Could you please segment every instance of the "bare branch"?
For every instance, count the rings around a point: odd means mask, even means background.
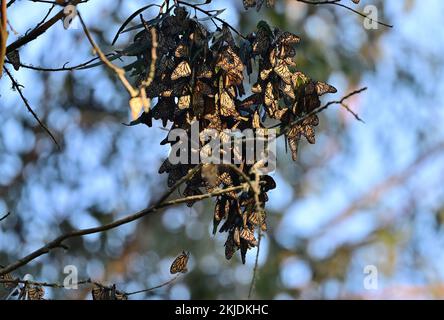
[[[0,0],[1,2],[0,12],[1,16],[0,27],[0,78],[1,78],[3,70],[4,63],[6,56],[6,47],[8,35],[7,26],[7,7],[6,0]]]
[[[7,47],[6,53],[9,53],[21,47],[34,40],[43,34],[56,23],[65,16],[64,10],[61,10],[49,20],[43,24],[33,30],[23,37],[14,42]],[[76,5],[82,2],[81,0],[72,0],[71,3],[72,5]]]
[[[18,278],[16,279],[0,279],[0,283],[5,284],[13,284],[17,285],[20,284],[38,286],[43,287],[60,288],[64,288],[66,287],[62,284],[58,283],[38,282],[39,281],[23,280],[22,280]],[[78,285],[89,284],[93,282],[89,279],[85,280],[79,281],[76,283],[72,285]]]
[[[127,79],[125,74],[125,70],[116,66],[107,59],[106,55],[102,51],[97,45],[93,39],[81,16],[81,15],[78,11],[78,17],[83,28],[84,32],[88,39],[91,45],[102,62],[117,75],[120,80],[132,98],[137,97],[138,95],[138,90],[134,89]]]
[[[393,25],[392,25],[376,20],[365,14],[356,10],[349,6],[345,5],[341,2],[340,4],[341,0],[330,0],[320,1],[300,0],[296,0],[296,1],[307,4],[312,5],[333,5],[341,7],[346,9],[362,17],[378,24],[389,28],[393,28]]]
[[[60,150],[61,149],[59,144],[52,133],[51,132],[34,111],[27,100],[22,91],[20,87],[21,87],[18,83],[14,78],[10,72],[5,66],[4,69],[6,72],[12,83],[14,89],[15,88],[16,89],[25,105],[28,110],[29,111],[40,126],[51,138]]]
[[[363,92],[367,90],[367,86],[358,90],[356,90],[343,97],[341,100],[335,101],[331,101],[327,103],[323,106],[321,106],[315,109],[301,117],[297,119],[282,129],[276,137],[277,138],[287,133],[293,126],[298,124],[305,120],[306,119],[314,115],[318,114],[327,109],[331,106],[334,105],[340,105],[344,107],[344,102],[350,98]],[[359,120],[363,122],[357,115],[356,113],[352,112],[353,115]],[[278,124],[272,127],[273,128],[280,126],[280,124]],[[346,109],[350,111],[350,110],[351,109],[347,108]]]
[[[96,227],[73,231],[60,236],[33,252],[0,270],[0,275],[4,275],[21,267],[33,260],[48,253],[54,249],[60,247],[65,240],[91,234],[103,232],[137,220],[148,215],[149,214],[157,212],[161,209],[170,206],[186,203],[190,201],[198,201],[235,191],[248,190],[248,183],[245,183],[238,186],[215,190],[214,192],[200,195],[191,196],[183,198],[167,201],[166,200],[177,188],[187,180],[191,178],[189,174],[180,181],[157,202],[157,204],[133,214],[107,224]]]
[[[56,68],[49,68],[37,66],[21,63],[18,65],[22,68],[38,71],[45,72],[57,72],[64,71],[85,70],[81,68],[83,68],[89,66],[89,64],[93,63],[94,61],[99,60],[99,57],[95,57],[83,63],[70,67],[66,66],[69,62],[65,63],[62,67]],[[9,64],[13,64],[10,61],[6,60],[5,62]]]
[[[181,274],[178,274],[173,278],[160,285],[150,288],[137,291],[128,293],[125,293],[126,296],[129,296],[137,294],[149,292],[155,290],[169,285],[175,281],[175,280],[181,276]]]
[[[9,211],[8,213],[4,215],[4,216],[0,218],[0,222],[6,219],[10,216],[11,213]]]

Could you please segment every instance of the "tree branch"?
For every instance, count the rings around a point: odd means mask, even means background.
[[[297,0],[295,1],[311,5],[316,5],[314,6],[321,5],[333,5],[341,7],[346,9],[362,17],[378,24],[389,28],[393,28],[393,25],[388,24],[374,19],[367,15],[357,10],[356,10],[349,6],[345,5],[341,2],[340,4],[341,0],[331,0],[319,1],[301,0]]]
[[[107,231],[128,223],[132,222],[166,207],[184,203],[191,201],[198,201],[217,196],[234,191],[248,190],[248,183],[245,183],[238,186],[215,190],[214,192],[201,195],[198,195],[167,201],[166,200],[176,189],[188,179],[189,179],[190,173],[180,181],[158,201],[158,203],[150,207],[136,213],[103,225],[96,227],[73,231],[60,236],[33,252],[0,270],[0,276],[15,270],[25,265],[31,261],[39,257],[48,253],[54,249],[62,246],[64,241],[69,239],[91,234],[103,232]]]
[[[83,28],[84,32],[88,39],[91,45],[102,62],[117,75],[120,80],[132,98],[137,97],[139,93],[138,90],[134,89],[127,79],[125,74],[125,70],[116,66],[108,60],[106,56],[98,46],[93,39],[81,16],[80,12],[78,12],[78,17]]]
[[[19,84],[18,83],[14,78],[10,72],[6,67],[2,67],[6,72],[12,83],[13,88],[15,88],[19,94],[26,107],[43,130],[48,134],[59,149],[61,149],[60,146],[54,136],[48,128],[38,116],[34,111],[27,100],[22,91]]]
[[[11,213],[9,211],[8,213],[4,215],[4,216],[0,218],[0,222],[4,220],[9,217]]]
[[[293,126],[298,124],[305,120],[306,119],[314,115],[318,114],[327,109],[331,106],[334,105],[340,105],[344,107],[344,102],[350,98],[363,92],[367,90],[367,86],[358,90],[356,90],[343,97],[341,100],[335,101],[331,101],[327,103],[323,106],[321,106],[315,109],[301,117],[297,119],[282,129],[276,136],[276,138],[277,138],[287,133]],[[354,115],[358,120],[363,122],[356,113],[352,112],[351,111],[349,107],[345,108]],[[282,124],[278,124],[270,128],[274,128],[279,126]]]
[[[64,10],[61,10],[49,20],[36,28],[23,37],[14,42],[7,47],[6,52],[7,54],[21,47],[34,40],[43,34],[56,23],[60,20],[64,18],[65,16]],[[81,0],[72,0],[70,5],[76,5],[82,2]]]
[[[0,78],[1,78],[3,70],[4,63],[6,56],[6,47],[8,35],[7,26],[7,7],[6,0],[0,0],[1,1],[0,14],[1,12],[0,31]]]

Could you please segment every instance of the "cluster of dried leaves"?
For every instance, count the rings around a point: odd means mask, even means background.
[[[292,155],[296,160],[297,146],[302,135],[311,143],[315,143],[314,128],[319,122],[316,114],[300,122],[294,121],[320,106],[319,96],[337,90],[325,83],[313,81],[297,69],[293,59],[296,53],[294,46],[300,41],[294,34],[276,29],[272,30],[266,22],[261,21],[254,32],[245,37],[239,36],[238,42],[233,35],[231,26],[223,23],[214,31],[210,31],[200,18],[194,17],[182,6],[176,6],[154,19],[143,23],[145,28],[135,36],[132,47],[145,48],[137,55],[138,59],[127,68],[143,83],[152,71],[153,54],[151,49],[154,30],[157,40],[157,58],[152,81],[143,94],[149,99],[157,102],[154,107],[144,112],[132,125],[143,123],[151,127],[154,119],[162,121],[163,127],[172,122],[171,129],[181,128],[190,133],[192,123],[198,121],[201,135],[197,146],[191,145],[190,161],[172,165],[168,159],[160,166],[159,173],[168,173],[168,186],[172,187],[197,165],[191,163],[192,152],[206,152],[207,141],[203,138],[208,129],[216,130],[221,141],[226,142],[229,138],[223,130],[245,129],[266,132],[264,121],[270,119],[278,122],[283,129],[287,128],[287,136]],[[225,221],[218,231],[229,233],[224,247],[226,258],[230,259],[236,250],[240,249],[243,262],[248,249],[257,245],[255,230],[259,229],[266,230],[264,210],[257,210],[268,201],[267,192],[276,187],[273,177],[264,174],[260,179],[259,196],[255,198],[253,190],[230,192],[217,197],[214,213],[214,233],[221,222]],[[185,196],[201,195],[204,191],[210,193],[216,189],[240,185],[246,178],[254,180],[253,165],[246,162],[242,151],[232,150],[233,163],[241,163],[236,170],[226,165],[204,164],[194,176],[186,182]],[[257,80],[252,86],[247,80],[257,75]],[[175,144],[166,138],[161,144]],[[206,20],[214,18],[210,11]],[[220,159],[220,154],[209,155]],[[192,200],[187,205],[194,205]]]

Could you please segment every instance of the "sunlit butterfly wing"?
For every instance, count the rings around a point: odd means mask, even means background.
[[[229,93],[225,90],[223,90],[220,94],[219,100],[220,108],[220,112],[222,116],[237,116],[238,114],[237,110],[236,109],[234,100],[231,97]]]
[[[287,84],[291,84],[292,78],[292,74],[289,69],[287,65],[283,62],[281,62],[274,68],[274,72]]]
[[[189,63],[187,62],[189,61],[181,61],[174,70],[171,76],[171,80],[175,81],[176,79],[187,77],[191,75],[191,68]]]
[[[338,90],[334,87],[326,83],[322,82],[316,82],[315,85],[316,91],[319,96],[321,96],[328,93],[336,93],[337,91]]]
[[[172,274],[181,273],[185,273],[189,270],[187,270],[187,265],[189,258],[189,251],[187,254],[184,250],[182,253],[182,254],[177,257],[173,262],[170,268],[170,273]]]

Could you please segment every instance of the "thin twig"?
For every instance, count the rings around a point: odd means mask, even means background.
[[[295,1],[311,5],[335,5],[346,9],[362,17],[378,24],[389,28],[393,28],[393,25],[392,25],[376,20],[365,14],[356,10],[349,6],[345,5],[341,2],[340,4],[341,0],[331,0],[319,1],[301,0],[297,0]]]
[[[8,212],[8,213],[4,215],[4,216],[0,218],[0,222],[4,220],[10,216],[11,212]]]
[[[175,281],[175,280],[181,276],[181,274],[178,274],[173,278],[157,286],[150,288],[137,291],[128,293],[125,293],[126,296],[129,296],[137,294],[149,292],[155,290],[169,285]]]
[[[209,12],[201,8],[197,5],[186,2],[184,1],[179,0],[175,1],[177,4],[181,4],[187,6],[188,6],[200,12],[205,14],[210,17],[212,21],[215,20],[220,22],[225,25],[233,31],[239,36],[244,39],[246,39],[246,37],[244,36],[235,28],[222,19],[218,17],[214,16]]]
[[[260,161],[253,166],[251,170],[255,177],[254,183],[254,187],[251,189],[254,193],[255,209],[259,216],[259,224],[258,237],[257,250],[255,260],[255,266],[254,264],[252,279],[250,285],[248,296],[249,300],[251,298],[254,288],[257,274],[260,249],[260,247],[262,236],[262,229],[263,219],[265,218],[264,211],[263,207],[260,201],[260,176],[258,170],[259,166],[261,163]]]
[[[280,133],[276,135],[276,139],[277,138],[287,133],[293,126],[298,124],[305,120],[306,119],[314,115],[318,114],[327,109],[331,106],[334,105],[339,105],[343,106],[344,102],[350,98],[363,92],[367,90],[367,86],[358,90],[356,90],[343,97],[341,100],[335,101],[331,101],[322,106],[316,108],[310,112],[301,117],[300,117],[288,125],[279,132]],[[280,126],[280,124],[277,125],[272,127]]]
[[[37,281],[29,280],[24,280],[18,278],[14,279],[0,279],[0,284],[7,284],[16,285],[22,284],[26,286],[48,287],[56,289],[67,289],[66,285],[59,283],[53,283]],[[145,289],[128,293],[124,292],[125,296],[129,296],[142,293],[150,292],[163,287],[167,286],[171,284],[179,278],[183,274],[178,274],[173,278],[159,285]],[[90,279],[85,279],[87,280],[82,280],[75,283],[70,284],[69,288],[70,290],[73,286],[88,285],[93,285],[98,286],[103,288],[107,288],[106,286],[100,283],[93,281]]]
[[[49,68],[37,66],[30,65],[22,63],[19,64],[21,68],[44,72],[53,72],[68,71],[83,70],[82,68],[86,67],[93,62],[100,59],[98,58],[100,57],[95,57],[85,62],[71,67],[67,67],[68,62],[65,63],[62,67],[56,68]],[[10,61],[6,60],[6,63],[11,64],[12,64]]]
[[[52,5],[49,9],[47,13],[42,19],[36,26],[34,29],[39,28],[46,20],[52,12],[56,6],[56,4],[52,4]]]
[[[6,52],[7,54],[21,47],[34,40],[45,33],[45,32],[60,20],[64,18],[65,16],[64,10],[61,10],[49,20],[43,24],[33,30],[23,37],[14,42],[8,46]],[[76,5],[84,1],[80,0],[72,0],[70,5]]]
[[[201,195],[197,195],[168,201],[165,200],[181,185],[178,183],[174,188],[166,193],[158,202],[158,203],[150,207],[107,224],[96,227],[72,231],[60,236],[33,252],[0,270],[0,276],[20,268],[31,261],[43,255],[47,254],[54,249],[63,246],[63,242],[69,239],[91,234],[103,232],[113,229],[120,226],[137,220],[150,214],[158,211],[163,208],[184,203],[191,201],[198,201],[235,191],[248,190],[248,185],[247,183],[237,186],[215,190],[214,192]],[[181,184],[187,180],[185,179],[181,179]]]
[[[0,0],[1,2],[0,12],[1,16],[0,27],[0,78],[1,78],[3,70],[4,62],[6,58],[6,47],[8,35],[7,26],[7,7],[6,0]]]
[[[148,27],[141,14],[140,17],[145,28],[148,31],[151,33],[151,62],[149,71],[146,79],[141,83],[140,88],[142,103],[145,110],[143,111],[148,112],[150,108],[151,99],[147,98],[146,88],[150,86],[155,78],[156,64],[158,58],[157,54],[158,42],[158,38],[156,28],[152,27],[148,30]]]
[[[39,282],[37,281],[27,280],[23,280],[16,278],[18,279],[0,279],[0,283],[5,284],[16,284],[16,285],[20,284],[36,286],[44,287],[59,288],[66,288],[66,286],[62,284],[58,283]],[[92,283],[90,279],[86,279],[88,280],[83,280],[76,283],[71,284],[71,286],[78,285],[88,284]]]
[[[104,64],[117,75],[120,80],[132,98],[137,97],[138,95],[138,90],[134,89],[128,80],[125,75],[125,70],[117,66],[110,62],[106,56],[98,46],[93,39],[81,16],[80,12],[78,12],[78,17],[81,24],[83,28],[85,34],[94,50]]]
[[[14,78],[10,72],[6,67],[2,68],[5,70],[12,83],[14,89],[15,88],[16,89],[25,105],[28,110],[29,111],[40,126],[51,138],[58,148],[58,149],[62,149],[61,148],[54,136],[48,128],[42,121],[34,111],[27,100],[22,91],[19,84],[18,83]]]

